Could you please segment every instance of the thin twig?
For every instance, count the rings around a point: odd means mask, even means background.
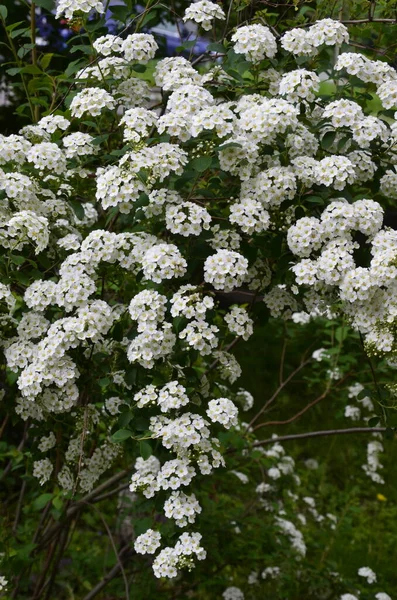
[[[310,359],[303,360],[296,369],[292,371],[288,377],[280,384],[274,393],[264,405],[252,419],[247,426],[247,432],[257,420],[277,397],[282,390],[295,376],[299,372],[311,361],[311,357]]]
[[[117,562],[115,565],[103,578],[84,598],[83,600],[91,600],[100,593],[102,589],[117,575],[121,568],[120,566],[120,562]],[[121,560],[121,557],[126,554],[126,552],[131,549],[128,544],[122,548],[118,554],[119,559]]]
[[[302,439],[326,436],[361,433],[370,433],[385,432],[387,428],[385,427],[358,427],[354,428],[342,429],[327,430],[288,435],[284,436],[278,436],[264,440],[258,441],[251,446],[256,447],[273,443],[292,440],[298,439]]]
[[[125,571],[116,546],[114,539],[105,519],[102,514],[100,510],[90,503],[89,505],[99,516],[106,530],[118,563],[121,571],[125,586],[125,600],[130,600],[129,591],[129,587],[128,582]]]

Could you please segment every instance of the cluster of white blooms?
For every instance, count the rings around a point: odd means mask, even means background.
[[[229,312],[225,315],[224,319],[227,324],[229,331],[237,335],[237,336],[241,336],[244,340],[248,340],[253,333],[253,322],[248,313],[244,308],[233,306]]]
[[[248,260],[238,252],[224,249],[219,249],[216,253],[208,257],[204,264],[204,278],[206,282],[212,284],[215,289],[220,289],[227,292],[232,291],[235,287],[239,287],[246,279],[248,271]]]
[[[292,199],[295,195],[297,187],[296,181],[296,177],[291,169],[283,167],[273,167],[267,170],[260,171],[256,177],[243,182],[241,188],[242,197],[249,196],[253,197],[267,208],[271,207],[278,206],[285,200]]]
[[[151,529],[148,529],[145,533],[138,536],[134,543],[134,548],[137,553],[142,554],[154,554],[161,544],[161,534],[158,532]]]
[[[41,460],[33,462],[33,476],[39,479],[40,486],[45,484],[50,478],[54,467],[50,460],[46,458]]]
[[[224,20],[226,17],[224,12],[220,6],[208,0],[198,0],[190,5],[186,10],[183,20],[186,21],[191,20],[202,26],[204,30],[209,31],[212,29],[212,23],[213,19],[217,19]]]
[[[306,552],[306,545],[302,534],[291,521],[278,517],[277,516],[275,521],[277,525],[285,535],[289,537],[291,543],[291,547],[301,556],[305,556]]]
[[[223,593],[222,596],[224,600],[244,600],[244,594],[241,589],[234,586],[229,586],[231,587],[226,588]]]
[[[26,210],[20,212],[14,213],[14,216],[8,221],[6,230],[0,233],[2,245],[6,247],[20,250],[27,243],[32,242],[36,245],[35,253],[38,254],[48,246],[49,240],[49,234],[48,221],[46,217],[38,216],[35,212]],[[11,240],[6,239],[11,237]]]
[[[238,410],[234,403],[230,400],[226,398],[220,398],[212,400],[208,403],[208,408],[206,412],[211,421],[221,423],[224,427],[228,429],[233,426],[236,426],[238,421]]]
[[[265,58],[273,58],[277,52],[277,48],[276,39],[268,27],[258,24],[239,27],[231,39],[234,43],[233,50],[238,54],[243,54],[248,61],[255,63],[259,62]]]
[[[397,79],[397,71],[390,65],[383,61],[372,61],[362,54],[346,52],[339,55],[335,65],[335,70],[338,71],[345,69],[348,74],[357,76],[361,80],[366,83],[374,83],[378,85],[391,81],[391,82]]]
[[[167,412],[173,409],[178,409],[188,404],[189,400],[184,387],[176,381],[171,381],[161,388],[157,388],[151,384],[147,386],[134,395],[134,402],[136,402],[138,407],[141,408],[147,405],[159,405],[161,412]]]
[[[214,307],[214,301],[212,297],[208,295],[203,296],[197,287],[190,284],[179,287],[181,288],[171,297],[171,313],[173,317],[183,316],[190,319],[202,320],[205,316],[206,312]]]
[[[127,36],[123,42],[122,47],[122,51],[126,60],[129,61],[138,61],[143,64],[154,58],[158,46],[153,36],[154,35],[142,33],[135,33]]]
[[[386,171],[380,181],[380,190],[384,196],[393,199],[397,199],[397,174],[396,170],[390,170],[392,169]]]
[[[40,443],[38,444],[38,448],[41,452],[45,452],[53,448],[56,444],[56,438],[53,432],[52,432],[46,437],[43,436],[40,440]]]
[[[66,136],[62,138],[62,143],[66,150],[65,154],[67,158],[72,158],[80,156],[95,155],[100,151],[100,147],[98,145],[94,145],[93,141],[94,139],[90,134],[86,133],[79,132],[75,132]]]
[[[82,12],[87,14],[94,10],[101,14],[105,11],[103,0],[58,0],[56,13],[55,18],[58,19],[63,13],[66,19],[73,19],[74,17],[78,17]]]
[[[264,297],[264,301],[269,310],[272,317],[277,318],[282,317],[283,319],[287,319],[291,318],[292,314],[298,310],[298,304],[296,300],[288,290],[285,284],[278,284],[269,291]]]
[[[179,332],[179,338],[186,341],[187,344],[197,350],[203,355],[211,354],[212,350],[218,346],[219,341],[216,335],[219,331],[218,327],[214,325],[209,325],[204,319],[199,319],[197,320],[192,320],[184,329]]]
[[[367,579],[367,583],[371,584],[376,582],[377,578],[375,573],[371,568],[367,567],[360,567],[358,571],[358,575]]]
[[[289,101],[292,102],[300,102],[304,99],[311,103],[315,98],[315,92],[319,91],[320,80],[316,73],[308,71],[305,69],[300,69],[284,74],[280,80],[278,93]]]
[[[70,105],[70,110],[73,117],[81,118],[85,113],[94,116],[99,116],[104,108],[111,109],[115,108],[115,102],[113,97],[104,89],[97,87],[87,87],[75,95]]]
[[[307,55],[312,55],[317,53],[320,46],[325,45],[340,45],[349,41],[349,36],[347,28],[340,22],[328,18],[320,20],[305,30],[297,28],[291,30],[285,33],[281,39],[281,45],[285,50],[298,56]]]
[[[51,134],[55,132],[58,129],[64,131],[70,126],[70,121],[64,117],[60,115],[52,115],[54,114],[41,118],[37,125],[46,131]]]
[[[94,49],[100,54],[104,56],[108,56],[114,53],[118,53],[122,51],[123,43],[123,39],[115,35],[107,34],[96,39],[93,44]]]
[[[169,279],[182,276],[186,273],[187,265],[186,261],[182,256],[177,246],[173,244],[161,243],[152,246],[144,255],[142,261],[142,265],[144,277],[154,282],[159,283],[164,279]]]
[[[201,507],[194,494],[189,495],[189,496],[180,491],[176,491],[171,493],[171,494],[164,504],[164,510],[166,517],[174,519],[177,526],[184,527],[189,523],[195,523],[196,514],[201,514]]]
[[[179,537],[175,547],[166,547],[157,555],[153,563],[153,567],[154,575],[159,578],[163,577],[172,578],[178,576],[178,569],[185,568],[192,568],[194,565],[194,557],[199,560],[204,560],[206,557],[206,551],[200,545],[202,535],[196,532],[190,534],[186,532]]]
[[[233,224],[239,225],[242,231],[249,234],[258,233],[266,230],[269,228],[270,220],[270,215],[260,202],[251,198],[243,198],[241,201],[230,206],[230,212],[229,221]]]
[[[242,370],[237,360],[234,355],[228,352],[222,351],[217,351],[212,354],[217,362],[218,361],[218,366],[219,374],[221,378],[228,381],[232,384],[241,376]]]
[[[65,158],[61,150],[56,144],[49,142],[44,142],[33,145],[27,152],[26,157],[27,161],[32,163],[37,170],[41,172],[46,170],[52,173],[63,174],[66,169],[66,163]]]
[[[378,471],[383,468],[383,465],[380,463],[379,456],[384,450],[382,443],[377,440],[375,440],[368,443],[367,450],[367,464],[363,465],[363,469],[365,473],[369,476],[372,481],[379,484],[384,484],[384,480],[381,476]]]
[[[264,579],[274,579],[278,577],[280,573],[280,568],[278,567],[267,567],[262,571],[261,576]]]
[[[167,298],[154,290],[144,290],[134,296],[129,305],[128,309],[132,320],[137,321],[137,326],[138,332],[142,332],[147,329],[150,330],[156,327],[158,323],[164,321],[165,317]]]
[[[172,233],[181,235],[185,237],[193,235],[200,235],[203,229],[208,230],[210,227],[211,217],[206,208],[199,206],[192,202],[185,202],[175,205],[168,205],[166,209],[166,226]]]
[[[124,125],[124,141],[131,141],[137,143],[144,137],[148,136],[151,128],[156,124],[157,118],[155,113],[144,108],[138,107],[129,109],[125,112],[120,122],[120,125]]]
[[[323,118],[330,118],[332,124],[335,128],[342,127],[351,127],[364,118],[364,114],[362,108],[355,102],[350,100],[342,99],[330,103],[326,106],[323,112]]]

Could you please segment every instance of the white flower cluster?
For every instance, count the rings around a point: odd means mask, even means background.
[[[300,102],[304,99],[311,103],[315,98],[315,92],[319,91],[320,80],[316,73],[308,71],[305,69],[300,69],[284,74],[280,80],[278,93],[289,101],[292,102]]]
[[[56,13],[55,18],[58,19],[63,13],[66,19],[73,19],[74,17],[78,17],[81,12],[87,14],[94,10],[101,14],[105,11],[104,4],[103,0],[58,0]]]
[[[367,567],[360,567],[358,571],[358,575],[365,578],[369,584],[375,583],[377,580],[376,574],[375,573],[371,568]]]
[[[88,114],[91,116],[99,116],[104,108],[111,109],[115,108],[115,102],[113,97],[104,89],[97,87],[88,87],[77,93],[74,97],[70,105],[70,110],[73,117],[81,118],[84,114]]]
[[[349,36],[347,28],[340,22],[328,18],[318,21],[307,29],[302,29],[296,28],[286,32],[281,39],[281,45],[285,50],[298,56],[307,55],[313,55],[318,52],[318,48],[324,45],[331,46],[336,45],[340,45],[349,41]]]
[[[151,384],[147,386],[134,395],[134,400],[139,408],[149,405],[159,405],[161,412],[167,412],[174,409],[178,409],[188,404],[189,400],[184,387],[176,381],[171,381],[161,388],[157,388]]]
[[[238,336],[241,336],[244,340],[248,340],[253,333],[253,322],[248,313],[244,308],[233,306],[230,311],[230,312],[226,314],[224,318],[230,332]]]
[[[238,422],[238,410],[232,401],[226,398],[220,398],[212,400],[208,403],[208,408],[206,412],[211,421],[220,423],[227,429],[233,426],[236,426]]]
[[[269,28],[260,24],[253,24],[238,28],[236,32],[231,38],[234,43],[233,51],[239,54],[244,54],[246,59],[254,63],[260,62],[265,58],[273,58],[277,52],[277,47],[276,40]]]
[[[201,513],[201,507],[194,494],[188,496],[182,492],[178,491],[172,493],[166,501],[164,505],[164,510],[166,517],[174,519],[177,526],[184,527],[189,523],[194,523],[195,521],[196,515]]]
[[[134,548],[137,553],[142,554],[154,554],[161,544],[161,534],[158,532],[151,529],[148,529],[145,533],[138,536],[134,543]]]
[[[212,28],[212,23],[213,19],[217,19],[224,20],[226,17],[224,12],[220,6],[209,0],[199,0],[192,3],[186,10],[183,20],[186,21],[191,20],[202,26],[205,31],[210,31]]]
[[[204,560],[206,556],[206,551],[200,545],[202,535],[196,532],[191,534],[184,532],[179,538],[174,547],[166,547],[158,554],[153,563],[153,567],[154,575],[159,578],[163,577],[172,578],[178,576],[178,569],[183,568],[192,568],[194,565],[194,557],[199,560]]]
[[[224,249],[220,249],[214,254],[208,257],[204,264],[204,278],[206,282],[212,284],[215,289],[220,289],[227,292],[232,290],[236,287],[240,287],[247,277],[248,269],[248,260],[237,252]]]

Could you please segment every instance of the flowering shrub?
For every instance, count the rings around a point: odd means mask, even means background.
[[[255,565],[238,573],[238,583],[249,575],[247,597],[262,597],[267,584],[284,593],[289,577],[278,564],[268,564],[283,555],[283,564],[301,562],[308,551],[303,530],[310,519],[327,537],[339,521],[333,513],[319,510],[313,497],[301,495],[294,460],[276,439],[269,447],[255,436],[268,405],[255,406],[250,392],[234,386],[242,371],[233,350],[238,340],[247,343],[266,310],[275,318],[294,323],[339,323],[336,340],[342,342],[348,325],[362,336],[366,352],[396,365],[396,289],[397,233],[382,224],[390,198],[397,198],[396,149],[397,71],[383,62],[344,51],[350,36],[344,24],[328,19],[286,32],[279,40],[263,23],[243,25],[212,49],[220,58],[202,65],[181,57],[155,60],[152,78],[142,79],[159,46],[151,34],[125,31],[119,36],[106,35],[87,18],[92,10],[105,11],[103,2],[61,0],[56,14],[79,22],[90,33],[92,61],[76,65],[73,89],[34,124],[27,125],[18,134],[0,137],[1,239],[1,324],[7,381],[3,402],[7,421],[24,426],[21,448],[28,447],[25,476],[43,513],[20,577],[11,551],[6,553],[10,593],[39,599],[52,590],[73,515],[128,473],[130,491],[119,496],[120,514],[137,514],[141,524],[119,552],[111,542],[122,573],[121,553],[149,556],[155,578],[181,581],[184,574],[212,555],[208,523],[222,511],[227,489],[251,498],[267,518]],[[345,407],[345,417],[358,421],[365,407],[371,438],[363,471],[376,483],[382,483],[379,455],[383,450],[379,431],[388,426],[387,415],[365,395],[361,406]],[[330,354],[321,349],[301,363],[326,380],[325,396],[350,376],[338,366],[334,346]],[[207,30],[227,17],[218,5],[205,0],[191,5],[184,16]],[[36,552],[49,547],[50,576],[46,565],[32,580],[27,575]],[[244,598],[244,591],[224,579],[223,599]],[[348,583],[329,568],[330,589],[341,594]],[[220,509],[211,508],[200,490],[210,491],[215,480]],[[334,47],[336,59],[317,67],[313,58]],[[369,114],[368,90],[380,100],[378,114]],[[374,584],[377,575],[367,566],[357,574]],[[239,524],[229,518],[227,538],[239,533]],[[171,598],[172,580],[155,589]],[[11,457],[2,475],[17,477]],[[272,544],[266,565],[260,556],[266,543]],[[331,98],[321,90],[325,79],[333,85]],[[359,399],[360,383],[355,382],[349,397]],[[53,544],[56,534],[61,534],[59,557]],[[22,522],[20,506],[13,528]],[[111,483],[100,487],[105,472]]]

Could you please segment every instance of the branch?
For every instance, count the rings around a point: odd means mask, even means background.
[[[251,446],[256,447],[273,443],[297,439],[302,439],[326,436],[335,435],[347,434],[364,433],[368,433],[385,432],[387,428],[385,427],[357,427],[353,428],[328,430],[327,430],[297,434],[293,434],[284,436],[278,436],[264,440],[259,441],[255,443]]]
[[[122,548],[118,554],[119,561],[115,565],[104,577],[84,598],[83,600],[91,600],[98,595],[101,590],[115,577],[121,569],[121,557],[125,554],[127,550],[131,550],[128,545]]]
[[[291,372],[289,376],[281,383],[274,393],[259,411],[253,418],[247,426],[247,432],[268,407],[277,397],[282,390],[296,374],[304,368],[311,360],[311,358],[308,359],[303,360],[295,370]]]
[[[302,409],[297,413],[291,417],[285,420],[281,421],[271,421],[259,424],[253,428],[253,432],[260,428],[271,425],[278,425],[289,424],[297,419],[322,400],[334,389],[343,383],[350,375],[349,373],[346,375],[336,383],[335,388],[330,385],[328,385],[323,393],[315,399],[308,404]]]

